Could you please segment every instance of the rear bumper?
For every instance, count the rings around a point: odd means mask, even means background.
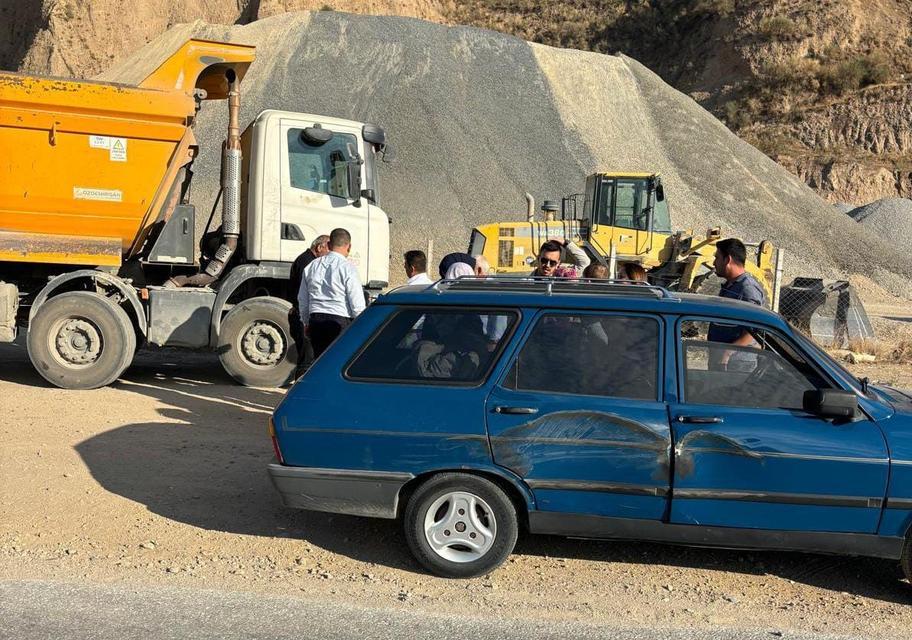
[[[361,516],[392,519],[396,517],[400,490],[414,476],[408,473],[326,469],[298,467],[270,464],[267,470],[286,507]]]

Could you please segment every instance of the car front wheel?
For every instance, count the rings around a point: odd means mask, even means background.
[[[497,485],[481,477],[462,473],[444,473],[433,477],[420,486],[408,501],[404,516],[404,526],[407,542],[414,556],[423,567],[436,575],[453,578],[469,578],[487,574],[503,563],[513,550],[518,536],[518,527],[516,510],[509,498]]]

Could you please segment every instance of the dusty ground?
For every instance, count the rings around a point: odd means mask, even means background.
[[[424,575],[410,558],[396,523],[291,511],[282,508],[264,470],[272,455],[265,420],[283,392],[243,388],[231,384],[211,357],[171,353],[179,367],[145,355],[115,386],[87,393],[48,388],[29,365],[22,345],[0,345],[0,398],[5,411],[0,430],[0,578],[196,587],[299,595],[303,598],[425,610],[606,622],[631,627],[751,628],[776,632],[799,630],[877,637],[907,637],[912,624],[912,587],[898,579],[897,568],[890,562],[790,554],[699,550],[647,544],[587,542],[545,537],[522,539],[510,562],[487,579],[448,581]],[[910,366],[867,367],[863,374],[912,387]]]

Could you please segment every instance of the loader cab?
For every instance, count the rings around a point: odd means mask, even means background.
[[[640,256],[662,247],[665,239],[656,241],[654,234],[670,235],[671,229],[668,205],[660,177],[656,174],[612,173],[596,173],[587,177],[585,195],[585,217],[590,242],[601,250],[604,255],[609,255],[612,244],[619,255]]]

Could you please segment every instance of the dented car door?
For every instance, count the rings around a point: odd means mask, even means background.
[[[661,380],[663,324],[661,317],[641,314],[546,311],[539,314],[514,354],[503,378],[493,388],[486,405],[488,432],[495,463],[522,477],[532,491],[539,511],[660,520],[665,512],[669,483],[670,430]]]

